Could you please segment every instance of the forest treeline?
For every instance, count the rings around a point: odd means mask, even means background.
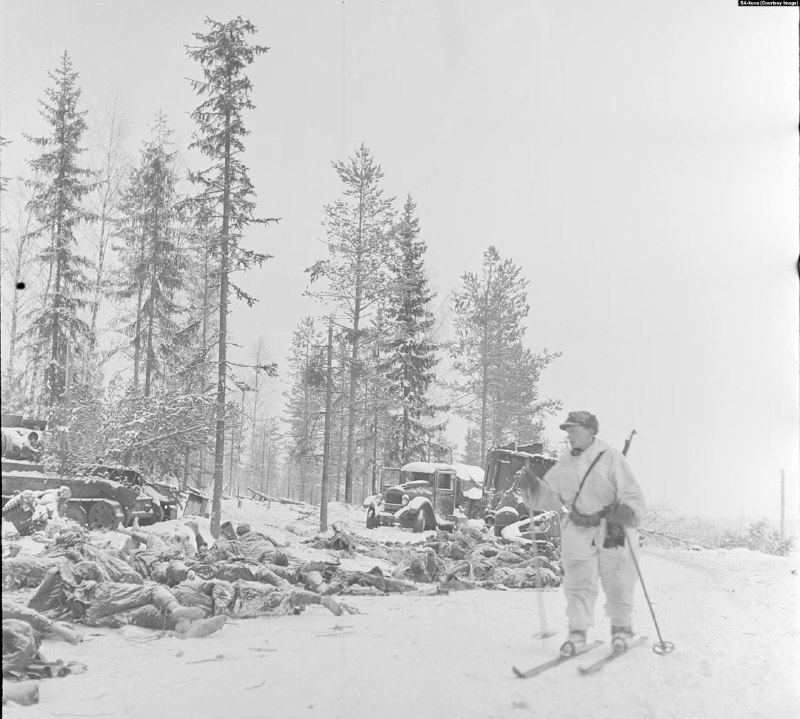
[[[131,464],[186,485],[213,490],[212,532],[218,529],[221,494],[253,490],[319,503],[327,401],[329,498],[356,503],[379,487],[381,469],[416,460],[453,461],[453,448],[447,438],[448,417],[459,415],[467,424],[462,461],[481,465],[486,447],[514,440],[541,440],[544,418],[561,406],[538,395],[539,375],[559,354],[533,352],[525,346],[528,282],[519,266],[489,245],[478,272],[463,272],[459,289],[451,295],[452,326],[445,329],[433,310],[436,294],[426,277],[426,241],[414,199],[386,196],[381,166],[365,145],[331,164],[341,190],[322,210],[325,255],[308,267],[306,293],[319,301],[319,314],[299,319],[285,360],[272,364],[263,337],[234,338],[227,321],[237,303],[256,304],[236,278],[272,259],[266,250],[276,218],[260,215],[246,163],[251,84],[246,70],[268,49],[251,41],[257,29],[242,17],[223,23],[209,19],[186,52],[197,64],[194,138],[188,148],[176,148],[167,116],[157,114],[134,160],[128,160],[124,113],[117,97],[91,125],[82,103],[79,72],[66,50],[51,73],[39,106],[45,133],[0,141],[26,143],[27,168],[19,177],[2,177],[3,411],[50,420],[49,468],[66,472],[91,462]],[[268,400],[267,388],[280,371],[287,387],[281,407]],[[194,151],[199,166],[180,171],[176,158],[182,149]],[[238,339],[250,342],[250,356],[233,361],[228,352]]]

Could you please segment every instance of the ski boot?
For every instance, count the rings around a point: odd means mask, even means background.
[[[624,652],[628,649],[629,643],[633,635],[633,631],[631,627],[625,626],[611,626],[611,647],[613,652],[618,653]]]
[[[586,630],[572,630],[569,632],[568,639],[562,645],[560,649],[560,655],[563,657],[571,657],[584,650],[586,646]]]

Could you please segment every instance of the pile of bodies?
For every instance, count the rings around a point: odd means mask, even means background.
[[[539,540],[520,543],[508,543],[476,528],[459,525],[454,532],[438,532],[420,544],[380,543],[353,537],[335,528],[333,538],[317,537],[309,541],[313,546],[333,551],[345,545],[351,552],[369,556],[391,563],[395,568],[392,575],[395,580],[438,584],[438,590],[505,587],[510,588],[539,588],[561,586],[562,571],[551,543]],[[359,591],[354,593],[379,593]]]
[[[132,625],[192,637],[205,637],[221,629],[228,617],[298,614],[310,605],[321,605],[336,615],[356,611],[332,597],[417,591],[424,582],[434,593],[477,587],[537,588],[560,585],[561,572],[556,563],[527,546],[506,543],[482,531],[461,526],[451,533],[436,533],[419,545],[385,544],[354,537],[337,525],[332,537],[318,536],[307,543],[327,551],[332,561],[301,562],[266,534],[254,531],[247,525],[222,524],[220,538],[210,547],[193,521],[187,521],[167,536],[137,527],[122,531],[129,536],[123,547],[99,546],[97,536],[82,530],[61,531],[40,556],[20,554],[17,544],[3,547],[2,576],[4,594],[25,588],[36,589],[26,605],[3,600],[3,678],[23,679],[68,673],[68,665],[47,662],[40,654],[41,637],[50,635],[80,642],[80,635],[65,622],[116,628]],[[368,556],[395,567],[387,573],[377,565],[368,571],[344,570],[339,559],[356,554]]]

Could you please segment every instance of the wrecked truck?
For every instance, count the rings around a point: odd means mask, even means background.
[[[506,528],[531,518],[531,514],[523,502],[516,475],[527,465],[540,480],[556,462],[555,458],[545,455],[542,444],[536,443],[521,445],[510,443],[488,450],[487,457],[484,490],[484,519],[487,525],[492,528],[496,536],[504,536],[503,532]],[[554,522],[550,534],[555,534],[557,522]]]
[[[366,528],[374,529],[382,526],[398,526],[418,532],[439,529],[451,531],[459,519],[466,519],[480,501],[482,496],[483,472],[480,467],[465,465],[424,462],[409,463],[400,468],[400,484],[386,488],[382,493],[365,498],[364,505],[367,509]]]

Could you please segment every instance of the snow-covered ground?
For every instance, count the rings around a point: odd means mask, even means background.
[[[217,636],[186,641],[144,630],[126,631],[84,628],[85,641],[77,646],[46,639],[42,650],[50,659],[80,660],[89,666],[85,674],[42,681],[38,706],[6,708],[6,717],[203,717],[338,719],[428,717],[471,719],[542,717],[565,719],[673,719],[786,718],[800,716],[800,586],[798,553],[784,559],[745,550],[640,550],[640,563],[664,639],[675,643],[674,653],[660,657],[650,649],[657,636],[641,588],[636,593],[636,628],[650,637],[649,642],[590,678],[581,676],[576,667],[600,655],[603,648],[532,679],[515,679],[510,666],[529,667],[555,655],[566,631],[562,590],[477,590],[427,596],[420,594],[343,598],[361,613],[335,617],[316,605],[298,615],[230,621]],[[265,530],[296,556],[312,558],[327,554],[299,543],[315,534],[318,518],[303,506],[225,501],[224,518]],[[350,532],[381,541],[419,541],[420,536],[395,528],[365,529],[362,510],[332,503],[328,522],[341,521]],[[596,638],[608,640],[601,595],[596,612]],[[346,568],[368,569],[381,562],[368,558],[343,559]],[[545,640],[534,638],[540,629],[540,600],[547,626],[556,635]]]

